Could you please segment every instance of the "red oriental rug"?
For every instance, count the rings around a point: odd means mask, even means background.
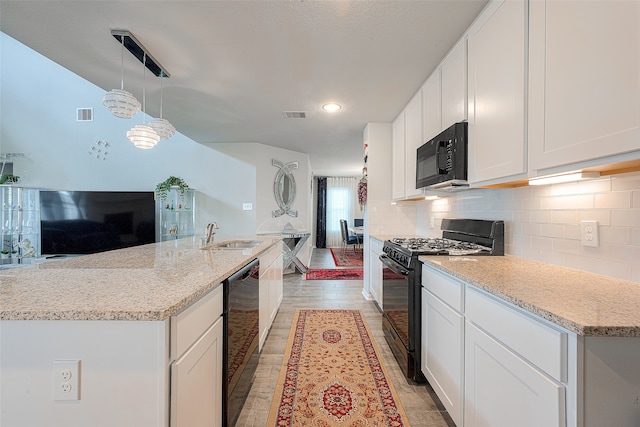
[[[341,267],[359,267],[363,266],[363,249],[352,249],[334,248],[330,248],[331,253],[333,257],[335,265]]]
[[[309,269],[306,274],[305,279],[308,280],[363,280],[363,268],[342,268],[340,269]],[[401,280],[404,278],[385,267],[383,270],[383,275],[384,279],[396,279]]]
[[[276,388],[267,426],[312,426],[327,427],[339,425],[348,426],[409,426],[409,422],[399,400],[360,310],[298,310],[295,314],[284,360]]]

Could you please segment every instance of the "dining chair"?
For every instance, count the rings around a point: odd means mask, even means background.
[[[345,248],[349,245],[354,245],[353,248],[355,250],[356,245],[360,246],[360,240],[357,236],[349,234],[348,226],[346,220],[342,219],[341,218],[340,223],[341,232],[342,236],[343,248]]]

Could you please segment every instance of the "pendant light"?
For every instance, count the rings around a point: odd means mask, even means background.
[[[173,136],[176,131],[175,127],[167,120],[163,118],[163,81],[164,75],[162,72],[159,77],[161,78],[161,93],[160,91],[161,98],[160,117],[152,120],[149,125],[160,137],[160,139],[164,140],[169,138]]]
[[[115,116],[120,118],[129,119],[136,115],[141,109],[141,104],[131,93],[123,89],[124,83],[124,36],[121,40],[121,89],[114,89],[104,95],[103,100],[103,105]]]
[[[145,115],[146,117],[145,109],[146,99],[145,94],[146,64],[146,52],[143,58],[143,101],[142,105],[143,119],[143,124],[135,126],[127,132],[127,137],[137,148],[144,149],[151,149],[159,142],[160,136],[150,127],[145,124]]]

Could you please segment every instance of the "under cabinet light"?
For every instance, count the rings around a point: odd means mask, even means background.
[[[571,172],[532,178],[529,179],[529,185],[546,185],[551,184],[564,183],[589,179],[600,178],[600,172],[591,172],[573,171]]]
[[[440,198],[440,197],[436,195],[432,195],[430,196],[426,196],[425,195],[424,200],[430,200],[428,201],[435,200],[436,200]]]

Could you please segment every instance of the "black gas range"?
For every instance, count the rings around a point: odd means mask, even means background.
[[[464,219],[443,219],[441,228],[442,238],[424,238],[420,237],[408,238],[399,237],[385,241],[380,259],[383,265],[394,273],[383,276],[382,318],[385,337],[406,377],[416,383],[427,382],[420,368],[421,318],[421,267],[417,257],[424,255],[459,256],[504,256],[504,221]]]

